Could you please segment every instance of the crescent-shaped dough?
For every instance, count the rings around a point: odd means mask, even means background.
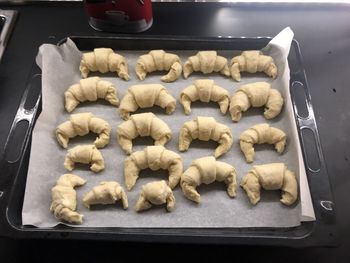
[[[224,75],[228,77],[230,76],[230,73],[227,62],[227,59],[221,56],[218,56],[216,51],[200,51],[194,56],[190,56],[184,65],[183,72],[186,80],[193,72],[201,72],[204,74],[208,74],[214,72],[219,72]]]
[[[284,163],[269,163],[271,164],[258,165],[254,166],[242,179],[240,185],[246,192],[248,196],[250,201],[253,205],[257,204],[260,200],[260,192],[261,188],[268,190],[281,190],[281,197],[280,201],[286,205],[291,205],[297,200],[298,192],[298,186],[297,181],[295,175],[292,171],[288,170]]]
[[[120,116],[125,120],[127,120],[132,112],[134,112],[139,108],[149,108],[155,105],[159,106],[165,110],[168,115],[174,112],[176,105],[176,100],[168,91],[163,85],[157,84],[143,84],[141,85],[135,85],[130,87],[125,95],[121,101],[119,109]]]
[[[81,224],[83,219],[83,215],[76,212],[77,201],[76,192],[73,187],[84,185],[86,182],[85,180],[76,175],[70,174],[64,174],[57,180],[56,185],[52,188],[51,192],[52,198],[52,202],[50,207],[50,211],[54,214],[56,218],[61,219],[70,223]]]
[[[236,172],[234,167],[224,162],[216,161],[214,157],[209,156],[197,159],[192,162],[190,167],[185,171],[181,177],[181,182],[180,184],[185,197],[195,202],[200,203],[200,195],[195,188],[203,183],[206,184],[210,184],[216,181],[221,182],[225,182],[227,186],[227,192],[230,197],[236,197]]]
[[[162,146],[147,146],[144,150],[135,152],[130,155],[124,162],[124,169],[125,185],[129,191],[133,188],[139,175],[139,172],[144,169],[149,168],[154,171],[161,169],[169,171],[169,185],[172,190],[178,183],[180,179],[183,169],[182,159],[181,156],[174,152],[166,149]]]
[[[175,197],[171,189],[163,179],[162,181],[158,181],[145,184],[142,188],[139,198],[134,209],[138,212],[149,209],[153,205],[157,205],[166,204],[166,208],[168,212],[174,211],[175,203]]]
[[[116,89],[112,83],[108,81],[102,80],[98,77],[89,77],[91,78],[81,79],[79,83],[72,85],[66,90],[64,94],[65,98],[65,108],[68,112],[72,112],[81,102],[90,101],[96,101],[99,99],[104,99],[111,104],[118,107],[119,101]]]
[[[260,107],[265,106],[264,116],[266,119],[270,119],[274,118],[281,112],[283,104],[283,98],[280,92],[276,89],[272,89],[270,84],[266,82],[256,82],[241,86],[234,94],[231,99],[229,110],[233,121],[238,122],[242,116],[242,112],[246,111],[251,107]]]
[[[91,164],[90,169],[96,173],[102,171],[104,168],[104,161],[103,157],[101,153],[96,147],[95,145],[79,145],[75,147],[70,149],[69,149],[64,161],[64,166],[67,170],[71,171],[75,168],[75,163],[90,164]]]
[[[232,133],[229,128],[225,125],[217,122],[214,118],[210,117],[202,117],[200,116],[191,121],[185,122],[183,126],[180,131],[179,140],[179,151],[187,151],[193,139],[198,139],[204,141],[212,140],[217,141],[219,145],[216,149],[214,155],[217,158],[224,154],[231,148],[233,141]]]
[[[128,72],[128,66],[125,57],[119,54],[115,53],[112,49],[108,48],[95,48],[93,52],[83,53],[82,59],[80,63],[80,68],[79,68],[81,72],[82,78],[87,78],[90,71],[95,72],[97,71],[101,73],[116,72],[119,77],[125,80],[129,80],[130,78]]]
[[[92,188],[92,190],[85,194],[83,199],[83,203],[85,207],[90,208],[91,205],[102,204],[113,204],[117,202],[115,201],[121,200],[124,209],[128,209],[128,199],[126,194],[124,190],[120,185],[118,182],[112,181],[105,181],[101,182],[96,186]]]
[[[240,72],[247,72],[251,73],[262,72],[266,73],[269,77],[276,78],[277,76],[277,68],[272,57],[264,55],[261,51],[257,50],[252,50],[250,51],[243,51],[240,56],[233,57],[230,64],[230,72],[233,79],[237,81],[241,81],[241,76]]]
[[[82,136],[87,135],[90,131],[100,135],[96,139],[94,143],[97,148],[102,148],[106,146],[109,142],[111,130],[111,128],[108,122],[100,118],[94,116],[92,113],[88,112],[89,113],[84,113],[72,114],[69,120],[59,125],[56,129],[55,133],[57,139],[59,143],[63,148],[67,148],[69,141],[69,139],[73,138],[77,136]]]
[[[215,85],[214,80],[208,79],[201,79],[194,81],[194,83],[183,90],[180,95],[180,102],[184,108],[185,114],[189,115],[191,112],[191,103],[195,101],[199,100],[203,102],[207,102],[211,101],[219,103],[221,113],[224,114],[226,113],[229,105],[230,99],[228,91],[221,87],[217,85]]]
[[[180,59],[176,54],[168,53],[163,50],[153,50],[146,54],[140,56],[137,62],[136,69],[136,74],[140,80],[144,80],[147,74],[156,71],[162,71],[164,70],[169,72],[161,78],[162,81],[167,82],[172,82],[178,79],[182,72],[182,67]]]
[[[274,144],[275,148],[278,153],[282,153],[285,148],[287,136],[283,131],[277,128],[271,127],[268,124],[264,123],[262,124],[255,125],[244,131],[239,137],[240,141],[240,146],[241,150],[244,154],[247,162],[249,163],[253,162],[255,154],[254,148],[254,144],[263,144],[265,143],[270,144]]]
[[[139,136],[143,137],[147,136],[151,136],[155,141],[155,145],[159,145],[163,146],[172,138],[172,133],[168,125],[163,121],[152,113],[147,113],[136,114],[132,115],[129,120],[126,121],[119,125],[117,129],[117,136],[118,142],[126,154],[132,154],[132,140]]]

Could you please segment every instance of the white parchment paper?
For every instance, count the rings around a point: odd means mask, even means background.
[[[123,153],[116,140],[116,128],[122,121],[116,108],[102,101],[80,104],[73,113],[90,112],[108,121],[113,128],[111,141],[107,147],[101,150],[104,157],[106,166],[105,170],[97,174],[91,172],[87,166],[80,166],[72,172],[87,180],[87,184],[77,189],[78,203],[77,210],[84,215],[83,227],[258,227],[286,227],[297,226],[302,221],[315,219],[294,119],[289,92],[289,70],[287,58],[293,33],[288,27],[274,38],[265,49],[266,53],[273,56],[280,72],[276,80],[270,79],[263,74],[252,75],[244,74],[240,84],[219,74],[193,74],[186,80],[182,78],[171,84],[163,83],[177,100],[181,91],[196,79],[208,78],[214,79],[217,85],[225,88],[232,94],[240,85],[257,81],[267,81],[280,91],[285,99],[285,105],[281,114],[273,120],[266,121],[263,116],[263,109],[251,109],[245,113],[240,123],[232,123],[229,114],[221,115],[217,104],[196,102],[192,104],[192,114],[186,117],[179,102],[173,115],[168,115],[160,108],[143,109],[137,112],[153,111],[170,126],[174,138],[165,146],[169,149],[177,152],[179,130],[184,122],[199,116],[213,116],[216,120],[229,126],[234,136],[234,143],[230,151],[218,159],[235,166],[238,174],[237,182],[252,168],[252,164],[247,164],[239,148],[238,138],[241,132],[256,124],[266,122],[275,127],[283,129],[288,134],[288,143],[284,153],[280,156],[272,146],[265,145],[255,146],[256,152],[254,164],[261,164],[273,162],[284,162],[292,170],[296,172],[300,186],[300,197],[295,205],[287,207],[279,202],[280,191],[263,191],[261,201],[255,206],[251,205],[243,189],[238,186],[236,198],[229,198],[222,183],[217,183],[198,187],[202,202],[198,205],[185,198],[179,186],[174,190],[176,201],[176,207],[173,213],[167,213],[162,205],[142,213],[135,213],[134,208],[143,184],[156,180],[167,179],[167,171],[153,172],[149,170],[142,171],[133,191],[127,193],[129,200],[129,209],[125,212],[120,205],[96,206],[90,211],[82,205],[82,196],[101,181],[116,180],[124,187],[123,162],[127,156]],[[39,117],[33,132],[32,144],[22,216],[23,224],[41,227],[51,227],[60,223],[49,211],[51,200],[51,190],[59,176],[67,172],[62,165],[67,151],[58,145],[54,132],[57,125],[69,119],[69,115],[64,109],[64,91],[71,85],[80,81],[79,65],[82,55],[70,39],[60,46],[45,44],[40,47],[37,62],[42,70],[43,111]],[[143,82],[138,80],[134,70],[138,56],[149,51],[131,51],[116,51],[127,57],[131,79],[127,82],[117,78],[114,74],[98,75],[116,85],[120,100],[126,92],[127,88],[134,84],[161,83],[160,78],[163,73],[150,74]],[[187,152],[181,153],[185,170],[194,159],[213,154],[217,143],[194,141]],[[94,143],[95,134],[70,140],[69,148],[80,144]],[[145,146],[154,143],[149,139],[135,139],[134,150],[142,150]],[[188,51],[171,51],[178,54],[184,62],[188,56],[195,54],[198,50]],[[218,50],[219,54],[231,59],[233,55],[238,55],[239,51]]]

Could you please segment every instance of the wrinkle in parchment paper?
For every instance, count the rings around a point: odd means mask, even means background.
[[[290,170],[294,170],[298,176],[300,187],[300,197],[297,203],[291,207],[287,207],[279,202],[280,191],[263,191],[261,201],[255,206],[251,206],[243,189],[238,186],[236,198],[229,198],[225,190],[225,185],[221,183],[200,186],[201,204],[197,205],[184,197],[179,186],[175,189],[176,206],[174,212],[168,214],[163,207],[155,207],[141,214],[135,213],[134,208],[143,184],[156,180],[167,179],[168,175],[167,171],[156,171],[146,170],[142,171],[134,189],[127,193],[129,200],[129,208],[126,212],[118,205],[98,206],[89,210],[82,205],[82,196],[101,181],[116,180],[124,187],[123,162],[127,156],[123,153],[116,140],[116,128],[122,121],[117,112],[117,108],[105,103],[81,103],[73,113],[89,112],[108,121],[112,127],[112,137],[109,145],[101,151],[105,159],[106,167],[103,172],[95,174],[89,170],[87,165],[72,171],[88,181],[85,185],[77,189],[78,203],[77,210],[84,215],[83,227],[290,227],[299,225],[301,221],[314,220],[314,215],[292,109],[289,92],[289,68],[286,60],[294,33],[288,27],[274,38],[264,50],[274,58],[279,70],[278,78],[274,81],[262,74],[244,74],[240,84],[218,74],[203,75],[194,74],[186,80],[182,78],[173,83],[161,83],[160,78],[162,73],[149,74],[143,82],[138,80],[134,70],[138,56],[149,51],[117,51],[127,58],[131,79],[128,83],[111,74],[99,75],[117,86],[119,99],[125,94],[128,87],[135,84],[160,83],[167,87],[171,94],[178,100],[181,91],[196,79],[211,78],[218,85],[228,90],[232,94],[240,85],[257,81],[266,81],[281,92],[285,99],[285,105],[282,112],[277,118],[268,121],[263,118],[262,109],[251,109],[245,113],[239,123],[232,123],[229,114],[221,115],[217,103],[192,103],[192,113],[188,116],[183,113],[182,107],[179,102],[173,115],[166,115],[161,108],[144,109],[137,112],[152,111],[169,125],[173,133],[172,140],[165,146],[169,149],[177,152],[179,130],[184,122],[193,119],[197,116],[213,116],[217,121],[229,125],[234,137],[234,142],[230,151],[218,159],[235,166],[238,174],[238,181],[252,168],[252,164],[247,164],[239,148],[238,138],[240,133],[255,124],[267,122],[272,126],[283,129],[289,137],[285,153],[278,155],[272,146],[257,145],[254,165],[272,162],[285,162]],[[51,199],[51,190],[59,176],[67,172],[62,165],[67,151],[58,145],[54,133],[56,126],[69,119],[69,115],[64,109],[64,91],[71,85],[80,81],[79,65],[82,54],[70,39],[61,46],[41,45],[37,59],[37,63],[42,69],[43,110],[38,119],[33,132],[30,162],[22,214],[23,224],[41,227],[52,227],[59,223],[49,210]],[[181,153],[185,170],[194,159],[213,154],[217,143],[193,141],[188,152]],[[70,148],[82,143],[93,143],[93,136],[72,139],[69,144]],[[149,139],[136,139],[134,143],[134,150],[140,150],[153,142]],[[195,54],[197,50],[189,51],[172,51],[179,55],[184,62],[188,56]],[[219,54],[229,59],[240,51],[217,50]]]

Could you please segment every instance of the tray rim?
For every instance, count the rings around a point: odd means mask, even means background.
[[[124,240],[148,242],[173,242],[196,243],[214,243],[237,244],[260,244],[298,246],[308,246],[317,244],[336,245],[334,230],[334,224],[320,224],[319,216],[314,205],[316,216],[316,221],[312,222],[302,222],[301,226],[290,228],[275,228],[284,233],[300,228],[305,227],[309,229],[298,236],[288,237],[281,235],[264,235],[264,232],[268,232],[270,228],[176,228],[172,229],[166,228],[112,228],[99,228],[69,227],[62,225],[52,228],[36,228],[14,223],[11,219],[11,209],[10,204],[13,197],[13,189],[15,188],[21,166],[20,164],[14,175],[15,179],[11,191],[11,195],[6,205],[6,223],[5,231],[3,231],[0,223],[0,235],[3,234],[17,238],[60,238],[85,239]],[[226,43],[230,44],[234,41],[263,42],[267,42],[273,38],[269,37],[199,37],[177,36],[149,36],[121,35],[117,37],[85,36],[68,36],[74,42],[78,40],[109,40],[114,41],[118,40],[127,41],[133,40],[152,41],[178,41],[216,43]],[[25,142],[19,161],[21,164],[30,146],[30,140],[31,134],[40,105],[38,105],[32,113],[33,120],[28,131],[29,135]],[[309,106],[312,108],[310,95],[307,89],[307,83],[305,71],[302,66],[299,71],[295,73],[290,72],[292,77],[304,84],[310,102]],[[300,137],[300,127],[307,125],[298,118],[296,111],[296,106],[293,100],[293,104],[298,131]],[[297,53],[298,59],[302,62],[299,44],[294,38],[291,46],[297,49]],[[68,37],[65,37],[56,44],[61,45],[67,41]],[[320,229],[324,232],[327,232],[327,235],[316,234],[316,230]],[[313,115],[309,121],[313,121],[317,134],[317,126]],[[331,215],[327,215],[327,217],[335,217],[333,206]],[[228,229],[236,231],[233,236]],[[1,198],[0,196],[0,218],[1,216]],[[0,165],[6,165],[3,160],[2,159]],[[310,177],[306,166],[308,181]],[[319,242],[315,242],[315,235],[317,238]],[[260,234],[253,232],[258,230]],[[328,173],[326,170],[327,179],[328,181]],[[10,137],[12,128],[8,136]]]

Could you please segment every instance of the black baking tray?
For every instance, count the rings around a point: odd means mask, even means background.
[[[299,46],[296,40],[293,40],[288,58],[290,69],[290,90],[293,103],[296,122],[316,216],[316,222],[303,222],[299,227],[285,228],[100,228],[72,227],[61,225],[51,228],[40,228],[22,225],[21,215],[31,146],[31,135],[35,122],[41,111],[41,80],[40,69],[34,65],[19,107],[11,128],[0,163],[2,173],[0,177],[0,235],[21,239],[34,238],[104,240],[148,242],[188,243],[272,245],[300,247],[313,246],[333,246],[337,244],[335,208],[332,195],[326,166],[320,143],[318,132]],[[224,37],[214,38],[147,36],[133,36],[124,35],[117,37],[106,37],[74,36],[70,37],[80,50],[91,50],[97,47],[107,47],[117,50],[149,50],[154,49],[177,50],[245,50],[261,49],[267,45],[271,38],[267,37],[247,38]],[[66,39],[62,39],[57,45],[65,43]]]

